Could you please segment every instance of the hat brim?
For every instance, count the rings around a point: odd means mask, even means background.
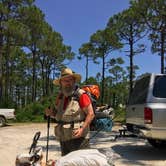
[[[74,78],[77,83],[81,81],[81,75],[79,74],[75,74],[74,72],[74,74],[62,77],[61,77],[57,79],[53,80],[53,84],[56,85],[60,85],[60,80],[63,78],[70,76],[74,77]]]

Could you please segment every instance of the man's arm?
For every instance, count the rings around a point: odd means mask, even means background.
[[[79,138],[80,137],[82,136],[84,130],[88,127],[89,127],[89,126],[93,119],[95,115],[94,114],[93,107],[92,109],[92,104],[90,104],[90,105],[84,108],[83,111],[87,112],[86,113],[86,117],[82,127],[78,129],[73,132],[74,136]]]
[[[84,123],[82,127],[83,130],[88,127],[94,118],[95,114],[94,116],[94,111],[92,105],[93,104],[89,104],[87,107],[83,108],[83,110],[86,114],[85,122]]]

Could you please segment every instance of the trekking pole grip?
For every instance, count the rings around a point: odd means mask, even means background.
[[[48,116],[47,119],[47,128],[50,128],[50,116]]]

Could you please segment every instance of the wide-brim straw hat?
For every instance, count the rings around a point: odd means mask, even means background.
[[[61,73],[60,77],[54,80],[53,79],[53,84],[56,85],[60,85],[60,81],[61,79],[66,77],[71,76],[74,78],[77,83],[81,81],[81,75],[74,72],[69,68],[66,68],[62,70]]]

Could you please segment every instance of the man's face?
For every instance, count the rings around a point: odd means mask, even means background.
[[[74,77],[70,76],[69,76],[62,78],[60,81],[61,86],[62,90],[62,92],[63,92],[65,96],[70,96],[72,94],[74,87],[75,81]]]

